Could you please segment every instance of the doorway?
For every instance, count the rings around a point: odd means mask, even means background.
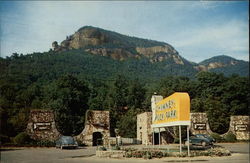
[[[159,133],[154,133],[154,144],[157,145],[159,144]]]
[[[93,146],[102,145],[102,136],[101,132],[94,132],[93,135],[93,139],[92,144]]]

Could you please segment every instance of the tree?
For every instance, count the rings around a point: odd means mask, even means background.
[[[231,76],[225,83],[223,89],[222,102],[230,106],[230,114],[233,115],[249,115],[250,105],[249,106],[250,93],[249,84],[250,86],[249,79],[250,78],[235,76]]]
[[[191,112],[204,112],[204,103],[202,99],[200,98],[193,98],[195,99],[191,99]]]
[[[89,90],[86,86],[84,82],[79,80],[75,77],[71,75],[65,75],[60,78],[56,81],[47,87],[46,98],[45,102],[47,102],[46,106],[54,110],[55,114],[55,117],[57,128],[62,135],[77,135],[83,130],[85,117],[85,113],[88,108],[87,102],[88,103]]]
[[[223,74],[219,74],[208,72],[201,72],[197,74],[196,77],[198,81],[197,89],[196,93],[197,91],[198,96],[201,96],[202,98],[213,97],[221,97],[221,96],[223,92],[223,84],[225,83],[226,79]]]
[[[208,118],[210,127],[212,131],[222,134],[228,131],[229,127],[230,117],[229,109],[227,105],[224,104],[219,100],[215,98],[208,98],[205,102],[204,108],[205,108]]]
[[[137,108],[142,109],[144,108],[143,104],[145,100],[145,96],[146,90],[142,85],[139,80],[134,80],[129,84],[128,91],[128,96],[127,101],[129,109],[133,108]]]
[[[97,83],[93,83],[91,86],[91,93],[89,101],[89,109],[94,110],[104,110],[109,108],[106,108],[105,104],[105,100],[109,89],[106,84],[103,83],[97,84],[98,82]]]

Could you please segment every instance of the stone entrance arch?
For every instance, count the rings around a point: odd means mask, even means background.
[[[86,114],[85,128],[84,129],[77,137],[76,135],[76,139],[87,145],[92,146],[93,144],[93,133],[98,132],[102,133],[102,137],[110,137],[110,126],[109,111],[105,111],[89,110]]]
[[[26,130],[26,132],[32,139],[37,140],[47,140],[54,141],[58,139],[61,135],[57,129],[56,128],[54,115],[53,111],[49,110],[31,110],[30,112],[29,119]],[[84,129],[79,135],[75,136],[76,139],[85,144],[91,146],[93,145],[93,138],[96,139],[96,137],[101,137],[93,133],[99,133],[104,137],[109,137],[110,135],[110,126],[109,111],[87,111],[86,116],[85,127]]]

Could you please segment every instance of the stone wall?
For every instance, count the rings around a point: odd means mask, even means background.
[[[31,138],[35,140],[48,140],[53,141],[57,139],[60,135],[60,134],[57,130],[55,125],[55,121],[53,112],[49,110],[31,110],[30,112],[29,119],[26,130],[27,134],[30,135]]]
[[[248,120],[250,120],[249,116],[231,116],[230,119],[230,127],[228,132],[231,132],[235,134],[236,135],[236,139],[239,140],[249,140],[250,136],[249,138],[250,121]]]
[[[102,134],[102,138],[106,138],[110,137],[110,122],[109,111],[88,111],[86,114],[87,120],[86,118],[85,126],[84,130],[75,138],[87,145],[92,146],[94,142],[93,138],[93,134],[97,132],[99,132]]]

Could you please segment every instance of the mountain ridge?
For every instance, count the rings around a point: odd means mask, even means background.
[[[179,54],[177,50],[171,45],[167,43],[158,41],[129,36],[112,31],[106,30],[101,28],[90,26],[84,26],[79,29],[73,34],[69,36],[59,44],[55,40],[52,44],[53,50],[56,52],[65,51],[75,49],[82,49],[86,52],[94,55],[101,56],[106,56],[111,58],[115,60],[123,61],[131,58],[136,59],[145,58],[149,59],[151,63],[164,62],[169,62],[175,64],[189,66],[193,65],[194,71],[209,71],[228,74],[230,75],[231,73],[226,72],[225,68],[231,67],[231,71],[237,71],[241,68],[244,68],[243,72],[240,72],[243,76],[248,75],[248,69],[247,62],[241,61],[231,57],[223,55],[212,57],[203,61],[199,63],[192,62],[187,60]]]
[[[128,77],[134,78],[138,78],[144,81],[156,81],[167,76],[185,76],[191,78],[195,78],[195,75],[201,71],[206,71],[219,73],[223,73],[228,76],[234,74],[238,74],[241,76],[249,76],[249,67],[248,62],[241,61],[227,56],[218,56],[207,59],[199,63],[195,63],[187,60],[178,53],[173,46],[167,43],[127,36],[114,32],[94,27],[87,26],[79,29],[75,34],[66,37],[66,40],[63,40],[60,45],[55,41],[52,44],[53,48],[47,52],[22,55],[15,53],[10,57],[6,57],[6,59],[0,59],[0,67],[4,74],[19,73],[28,76],[37,80],[40,78],[53,78],[53,75],[57,77],[66,73],[80,74],[91,77],[101,79],[107,79],[116,74],[124,74]],[[36,72],[31,72],[32,69],[37,69]],[[23,74],[23,72],[30,72],[26,74]]]

